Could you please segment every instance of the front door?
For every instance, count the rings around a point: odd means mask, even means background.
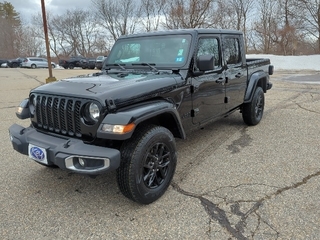
[[[197,56],[210,54],[215,56],[215,66],[214,70],[205,72],[204,74],[198,77],[194,77],[192,80],[193,91],[192,96],[192,117],[193,124],[200,125],[211,120],[220,115],[225,108],[224,97],[225,99],[225,88],[223,80],[221,84],[221,80],[225,79],[224,72],[222,66],[222,62],[220,45],[220,35],[212,36],[213,35],[207,36],[204,35],[199,38],[198,48],[196,57]],[[197,67],[195,63],[195,70]]]

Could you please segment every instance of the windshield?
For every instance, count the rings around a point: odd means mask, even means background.
[[[108,57],[106,64],[115,66],[120,64],[126,66],[139,65],[139,63],[144,63],[153,64],[157,67],[180,67],[184,66],[187,60],[190,47],[191,39],[191,35],[185,34],[187,35],[175,35],[153,36],[146,37],[128,38],[119,39],[114,45],[110,54]]]

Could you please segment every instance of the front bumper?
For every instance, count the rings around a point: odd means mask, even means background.
[[[35,154],[30,153],[30,146],[37,146],[36,149],[44,149],[46,158],[42,159],[32,158],[36,161],[44,165],[53,166],[55,165],[62,169],[84,174],[95,175],[101,174],[118,168],[120,164],[120,150],[87,144],[80,140],[72,138],[65,138],[54,136],[39,132],[35,129],[31,127],[25,128],[14,123],[9,129],[10,138],[14,149],[20,153],[31,157]]]

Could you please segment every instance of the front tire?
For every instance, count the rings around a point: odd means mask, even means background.
[[[121,150],[122,157],[120,166],[117,170],[117,181],[119,188],[123,195],[132,200],[141,204],[149,204],[160,198],[165,192],[169,186],[173,177],[175,170],[177,161],[175,140],[171,132],[167,129],[160,126],[148,125],[137,129],[131,138],[123,143]]]
[[[261,121],[263,114],[265,101],[263,89],[261,87],[257,87],[255,91],[251,102],[243,104],[242,111],[242,115],[244,122],[248,125],[256,125]]]

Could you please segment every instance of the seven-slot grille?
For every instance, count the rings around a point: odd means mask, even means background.
[[[35,118],[36,123],[38,128],[40,128],[58,133],[61,133],[65,135],[80,137],[82,136],[81,130],[80,119],[81,118],[80,113],[81,108],[84,104],[81,100],[77,100],[72,98],[60,97],[56,96],[36,95]]]

